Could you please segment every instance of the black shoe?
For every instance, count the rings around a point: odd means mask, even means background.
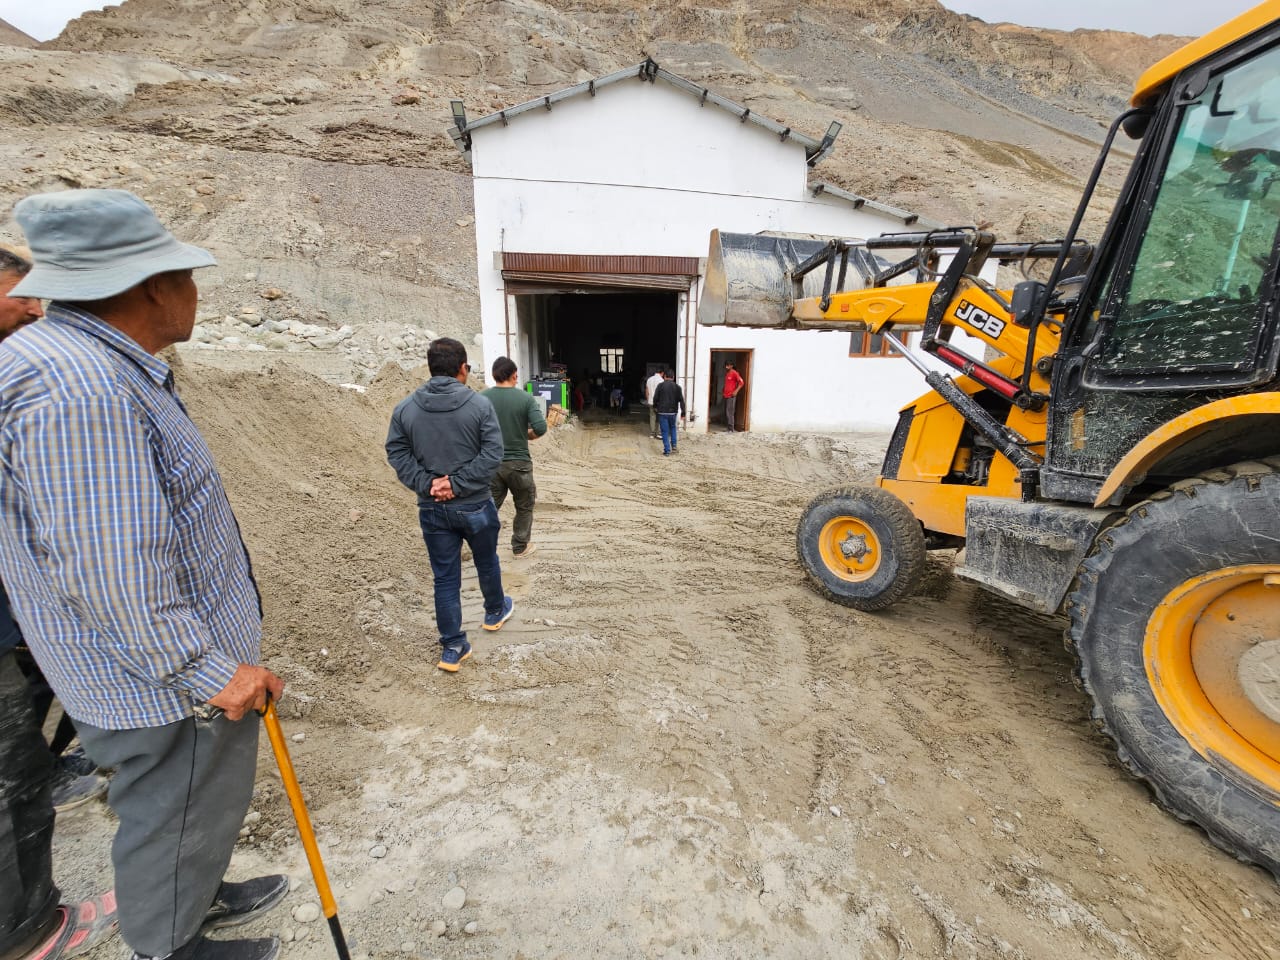
[[[202,932],[216,929],[241,925],[271,910],[282,900],[289,890],[289,879],[282,875],[271,875],[240,882],[222,882],[201,928]]]
[[[88,758],[81,746],[77,746],[65,752],[58,758],[57,762],[60,767],[78,776],[85,776],[99,772],[98,765]]]
[[[207,939],[198,934],[193,940],[169,954],[159,957],[151,957],[134,952],[131,960],[275,960],[280,951],[280,942],[278,938],[230,940],[223,941]]]
[[[106,778],[96,774],[79,776],[60,766],[56,766],[51,785],[51,798],[55,812],[64,812],[100,797],[107,791],[109,783]]]

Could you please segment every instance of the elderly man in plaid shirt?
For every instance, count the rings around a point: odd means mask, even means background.
[[[243,922],[279,902],[289,887],[282,875],[229,884],[222,880],[249,802],[255,774],[258,724],[252,712],[283,692],[283,681],[260,665],[261,607],[248,556],[210,452],[174,390],[172,371],[154,354],[192,334],[197,296],[192,270],[215,264],[211,254],[173,238],[143,201],[122,190],[75,190],[27,197],[14,209],[35,264],[9,295],[51,300],[44,317],[0,343],[0,572],[22,632],[51,686],[77,725],[86,753],[101,766],[117,768],[108,801],[120,820],[113,847],[120,932],[137,957],[172,957],[178,960],[270,960],[280,949],[277,940],[206,940],[202,931]],[[27,863],[0,864],[0,884],[22,886]],[[17,955],[49,960],[61,954],[57,942]]]

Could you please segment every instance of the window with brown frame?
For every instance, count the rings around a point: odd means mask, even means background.
[[[877,357],[895,357],[899,355],[882,335],[865,332],[852,332],[850,341],[849,356],[854,358]]]

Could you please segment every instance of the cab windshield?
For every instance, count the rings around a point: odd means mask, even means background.
[[[1097,375],[1125,376],[1244,370],[1255,367],[1263,321],[1262,301],[1271,280],[1280,209],[1280,48],[1273,48],[1213,76],[1197,100],[1184,106],[1149,220],[1129,269],[1113,279],[1104,301],[1102,320],[1107,329],[1092,372]]]

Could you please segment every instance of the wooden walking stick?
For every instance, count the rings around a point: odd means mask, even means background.
[[[351,960],[346,941],[337,914],[337,906],[331,890],[302,794],[286,744],[274,702],[269,696],[266,705],[261,714],[280,770],[282,780],[298,827],[299,833],[338,955],[341,960]]]

